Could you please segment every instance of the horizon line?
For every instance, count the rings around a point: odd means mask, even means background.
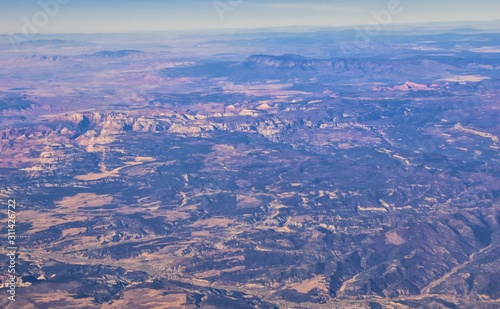
[[[61,35],[67,35],[72,34],[76,35],[119,34],[135,34],[158,33],[182,33],[205,32],[223,32],[246,31],[256,31],[287,29],[328,29],[351,30],[360,30],[359,27],[363,27],[367,24],[355,24],[351,25],[334,25],[330,26],[320,25],[317,26],[313,25],[293,25],[285,26],[263,27],[241,27],[227,28],[211,27],[192,29],[180,29],[158,30],[138,30],[114,32],[64,32],[25,34],[20,32],[14,33],[8,33],[0,32],[0,35],[5,36],[13,35],[26,36]],[[384,25],[386,29],[380,29],[381,32],[393,30],[388,28],[400,27],[402,26],[411,27],[411,26],[415,27],[429,25],[447,25],[467,23],[482,24],[486,24],[500,22],[500,19],[492,19],[494,20],[481,21],[473,20],[451,21],[434,21],[426,22],[404,23],[392,23],[388,25]],[[468,28],[472,30],[489,30],[500,31],[500,24],[497,27],[486,29]],[[435,29],[425,29],[428,30],[441,30],[437,28]]]

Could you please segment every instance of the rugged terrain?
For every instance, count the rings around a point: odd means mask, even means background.
[[[64,40],[31,41],[14,54],[6,45],[0,56],[0,131],[2,202],[15,197],[18,205],[17,228],[19,285],[16,306],[27,308],[494,308],[500,307],[500,144],[499,65],[498,34],[382,35],[359,53],[343,53],[342,44],[350,44],[348,33],[339,32],[251,34],[233,43],[233,37],[175,38],[172,47],[116,43],[86,45]],[[7,270],[6,245],[0,255],[2,272]],[[0,299],[0,306],[12,306],[5,297]],[[7,233],[6,215],[1,231]]]

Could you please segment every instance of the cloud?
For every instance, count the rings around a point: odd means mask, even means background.
[[[470,52],[485,53],[500,53],[500,46],[494,47],[482,46],[484,47],[474,48],[469,49]]]

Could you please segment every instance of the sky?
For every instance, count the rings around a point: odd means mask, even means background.
[[[494,0],[309,0],[293,0],[289,1],[273,0],[0,0],[0,33],[99,33],[212,29],[258,28],[298,26],[349,26],[382,23],[398,24],[435,22],[500,20],[500,0]]]

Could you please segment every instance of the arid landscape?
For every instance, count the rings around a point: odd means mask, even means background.
[[[500,40],[497,32],[459,28],[439,33],[422,30],[383,33],[361,49],[352,45],[352,30],[331,30],[188,34],[118,35],[45,36],[20,43],[14,52],[5,36],[0,51],[0,172],[2,204],[15,198],[17,205],[17,296],[15,305],[5,297],[0,298],[1,308],[492,308],[500,308],[500,102]],[[0,252],[0,269],[7,277],[8,252],[5,245]],[[2,215],[2,235],[7,234],[7,217]]]

